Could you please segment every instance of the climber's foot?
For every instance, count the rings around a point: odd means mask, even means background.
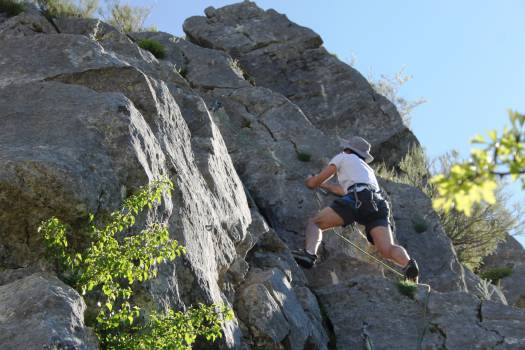
[[[410,259],[406,266],[403,269],[405,280],[409,280],[418,283],[419,272],[419,268],[417,263],[414,259]]]
[[[294,258],[298,265],[308,269],[314,266],[316,262],[317,258],[317,256],[313,254],[311,254],[304,249],[300,249],[300,250],[291,251]]]

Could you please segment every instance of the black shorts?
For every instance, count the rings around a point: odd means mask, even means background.
[[[390,209],[387,201],[378,193],[365,189],[356,193],[358,201],[357,201],[353,192],[335,200],[330,206],[343,220],[343,226],[349,225],[355,222],[365,226],[366,234],[367,238],[370,243],[374,244],[373,239],[370,234],[370,231],[374,228],[380,226],[389,227],[390,223],[389,219],[390,215]],[[360,202],[361,203],[358,209],[356,203]]]

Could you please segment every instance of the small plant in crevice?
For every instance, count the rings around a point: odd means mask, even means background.
[[[160,59],[165,58],[166,54],[166,50],[164,46],[165,45],[163,45],[157,41],[149,39],[143,39],[138,42],[139,47],[152,53],[156,58]]]
[[[426,231],[429,227],[428,223],[425,219],[425,218],[419,215],[415,215],[411,220],[412,221],[413,229],[414,229],[416,233],[422,233]]]
[[[238,59],[234,59],[229,61],[230,68],[239,75],[243,77],[247,82],[253,86],[257,85],[256,84],[255,78],[249,75],[242,67]]]
[[[183,67],[181,67],[177,68],[177,72],[184,78],[186,78],[188,71],[187,67],[185,66]]]
[[[495,290],[492,286],[489,280],[488,280],[481,278],[477,285],[476,286],[476,292],[475,294],[482,300],[491,300],[492,296],[495,292]]]
[[[297,152],[297,157],[299,161],[305,162],[309,162],[311,159],[311,155],[305,152],[299,152],[301,151]]]
[[[406,280],[400,280],[396,282],[396,286],[398,290],[401,294],[411,298],[415,298],[414,297],[417,291],[417,284],[411,281]]]
[[[8,17],[12,17],[17,15],[21,13],[25,10],[25,8],[24,4],[17,0],[0,0],[0,13],[6,13]]]
[[[485,270],[480,273],[480,277],[484,279],[489,280],[494,284],[496,284],[502,279],[509,276],[513,273],[513,269],[510,267],[504,266],[502,267],[498,267]]]
[[[69,228],[57,218],[53,217],[43,222],[39,228],[44,240],[48,254],[58,265],[59,275],[82,294],[97,301],[93,317],[86,317],[86,324],[94,329],[103,349],[178,349],[189,350],[199,335],[210,341],[222,336],[221,323],[232,318],[232,311],[223,305],[199,305],[188,309],[184,312],[169,310],[165,312],[152,311],[146,312],[134,301],[134,291],[137,284],[156,278],[161,264],[173,260],[185,252],[185,248],[178,245],[177,241],[170,239],[167,227],[157,223],[150,223],[138,233],[132,232],[137,217],[146,207],[152,208],[155,203],[160,201],[164,192],[170,192],[173,188],[172,182],[167,179],[154,181],[151,185],[143,187],[134,195],[125,200],[121,209],[110,214],[105,225],[97,225],[94,216],[90,215],[88,233],[89,241],[85,249],[74,249],[69,242]]]
[[[245,128],[251,129],[252,127],[251,120],[245,118],[244,120],[243,118],[242,126],[240,127]]]

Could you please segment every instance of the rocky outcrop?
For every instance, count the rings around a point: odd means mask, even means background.
[[[357,274],[347,280],[341,281],[337,284],[313,289],[333,326],[337,349],[371,348],[378,349],[519,349],[525,346],[525,341],[520,328],[525,320],[525,314],[519,309],[504,307],[500,304],[488,301],[481,301],[477,298],[464,292],[455,292],[441,293],[431,290],[427,285],[420,285],[413,297],[401,294],[393,281],[367,274]]]
[[[484,259],[481,271],[486,272],[494,269],[509,268],[511,272],[510,275],[503,278],[499,281],[499,284],[509,303],[509,304],[525,308],[525,250],[517,240],[510,235],[507,235],[506,240],[499,244],[495,252]]]
[[[56,278],[38,274],[33,274],[25,278],[19,279],[7,285],[0,286],[0,340],[1,348],[7,350],[17,350],[22,349],[33,350],[48,349],[52,350],[65,349],[74,349],[85,350],[98,349],[97,340],[93,332],[84,326],[84,312],[86,307],[82,298],[77,292]]]
[[[166,205],[150,213],[150,217],[166,222],[174,236],[188,248],[188,254],[175,266],[163,269],[163,277],[153,283],[149,289],[151,299],[161,305],[181,306],[185,303],[224,301],[218,282],[236,256],[235,246],[246,237],[251,218],[243,188],[236,174],[220,134],[209,117],[202,99],[188,91],[184,91],[185,84],[177,85],[176,79],[167,82],[156,80],[133,67],[128,62],[109,54],[96,42],[83,35],[67,34],[49,34],[17,38],[1,69],[2,85],[0,96],[3,106],[1,135],[3,167],[0,177],[3,266],[14,268],[30,265],[41,256],[42,246],[36,229],[41,219],[55,214],[78,228],[88,212],[99,212],[117,207],[124,196],[150,179],[165,175],[175,178],[176,190],[173,199],[166,198]],[[184,102],[184,108],[192,113],[190,119],[199,121],[198,133],[188,127],[176,98]],[[39,58],[20,67],[21,50],[37,49]],[[226,342],[235,343],[235,326],[226,335]],[[133,60],[140,60],[142,53],[137,49]],[[1,38],[2,44],[11,45],[11,39]]]
[[[41,34],[43,33],[48,34],[57,32],[55,27],[38,11],[36,7],[30,5],[26,5],[26,10],[20,14],[16,16],[8,18],[4,18],[2,13],[0,11],[0,36],[5,38],[10,37],[21,37]]]
[[[409,148],[417,143],[416,138],[403,123],[395,107],[385,98],[375,92],[363,76],[354,69],[339,60],[322,46],[322,39],[311,30],[293,23],[284,15],[272,10],[263,11],[255,3],[246,1],[241,3],[227,6],[219,9],[209,8],[205,11],[206,17],[194,16],[184,22],[184,31],[191,41],[202,46],[225,51],[238,60],[245,73],[256,85],[269,88],[284,95],[300,108],[314,125],[328,135],[335,137],[349,137],[358,131],[359,135],[366,138],[372,143],[374,152],[377,158],[393,165],[402,158]]]
[[[53,268],[44,262],[42,241],[36,230],[41,220],[55,214],[72,226],[73,244],[81,245],[88,213],[104,214],[119,207],[125,197],[154,178],[169,176],[175,183],[174,195],[148,211],[139,224],[154,220],[167,224],[172,236],[187,248],[187,255],[161,267],[160,275],[138,291],[147,308],[182,308],[200,302],[224,302],[235,310],[235,319],[224,326],[224,340],[213,345],[199,344],[198,348],[253,349],[347,349],[359,345],[363,323],[377,348],[412,348],[412,344],[423,344],[425,349],[460,348],[469,341],[479,348],[520,348],[524,343],[518,331],[525,324],[521,310],[483,301],[466,292],[477,278],[465,275],[427,197],[412,186],[383,182],[393,207],[396,238],[421,264],[423,281],[434,288],[420,287],[415,300],[397,293],[391,273],[326,231],[319,266],[305,273],[294,261],[289,250],[302,246],[305,220],[334,198],[304,188],[304,176],[318,171],[339,151],[338,138],[351,136],[355,130],[372,141],[376,157],[394,165],[417,140],[402,122],[393,105],[376,93],[359,73],[324,50],[321,38],[311,30],[293,23],[273,10],[264,11],[249,1],[219,9],[207,8],[205,17],[190,17],[184,25],[188,40],[160,32],[124,34],[97,19],[63,18],[50,21],[33,9],[12,18],[0,20],[0,160],[0,311],[0,324],[8,333],[25,326],[35,332],[33,345],[93,349],[97,347],[82,319],[82,298],[50,275]],[[37,303],[51,295],[53,302],[45,311],[47,322],[31,327],[41,312],[26,310],[26,293],[13,294],[19,288],[37,296],[32,310],[44,308]],[[165,45],[166,57],[159,60],[135,43],[148,37]],[[372,254],[374,250],[355,227],[338,231]],[[423,218],[427,225],[424,231],[414,228],[416,218]],[[50,270],[46,275],[33,274],[42,270]],[[3,314],[13,316],[5,324]],[[23,341],[17,333],[12,339]]]

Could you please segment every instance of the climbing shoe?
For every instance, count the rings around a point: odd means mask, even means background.
[[[416,283],[418,283],[419,270],[417,262],[413,259],[410,259],[406,266],[403,269],[405,280],[410,280]]]
[[[299,250],[292,251],[292,254],[297,264],[305,268],[310,268],[314,266],[317,259],[317,255],[311,254],[304,249],[301,249]]]

